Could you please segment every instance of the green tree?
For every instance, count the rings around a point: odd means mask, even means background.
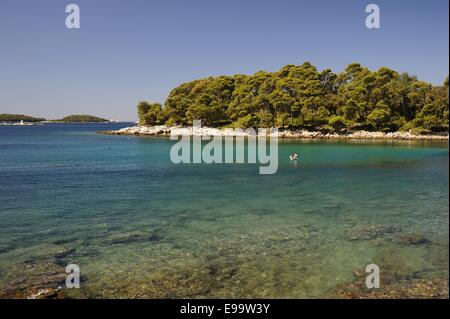
[[[161,104],[157,103],[151,103],[143,101],[138,104],[138,109],[139,123],[142,125],[162,125],[167,121],[167,117],[163,108]]]
[[[378,102],[376,108],[368,115],[367,120],[368,124],[371,125],[374,130],[379,131],[389,131],[391,127],[391,112],[388,105],[383,101],[379,101],[381,102]]]

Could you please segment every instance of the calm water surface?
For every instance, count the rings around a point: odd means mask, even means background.
[[[280,166],[277,174],[261,176],[256,165],[173,165],[168,155],[172,144],[170,139],[98,135],[96,131],[125,127],[130,123],[113,124],[53,125],[22,127],[0,127],[0,291],[33,286],[42,275],[50,275],[71,262],[80,265],[83,288],[64,292],[70,297],[300,297],[335,297],[337,287],[356,281],[355,273],[364,271],[367,264],[376,263],[381,268],[383,284],[406,283],[422,279],[448,280],[449,214],[449,156],[447,143],[405,142],[352,142],[294,141],[280,143]],[[289,165],[288,154],[298,152],[302,161],[297,167]]]

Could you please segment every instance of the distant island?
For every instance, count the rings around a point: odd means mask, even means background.
[[[38,118],[25,115],[13,114],[0,114],[0,122],[7,122],[14,123],[23,121],[24,122],[33,123],[46,121],[46,119],[44,118]]]
[[[65,117],[61,119],[53,120],[48,120],[44,118],[38,118],[30,116],[25,115],[11,114],[0,114],[0,123],[5,124],[9,124],[9,123],[13,124],[18,123],[30,124],[47,123],[100,123],[111,122],[111,121],[103,118],[90,115],[70,115]]]
[[[52,122],[74,123],[93,123],[106,122],[110,122],[109,120],[102,118],[89,115],[70,115],[58,120],[53,120]]]
[[[202,120],[202,125],[214,128],[259,128],[275,127],[285,130],[304,130],[326,134],[347,134],[357,131],[380,132],[386,133],[401,131],[419,135],[424,134],[448,133],[449,121],[448,76],[442,85],[435,86],[407,73],[401,73],[383,66],[377,71],[372,71],[358,63],[352,63],[342,72],[337,74],[328,69],[320,71],[308,61],[300,65],[287,65],[275,72],[260,71],[252,75],[241,75],[210,77],[185,83],[173,89],[163,105],[158,103],[140,102],[138,108],[139,123],[143,126],[190,126],[193,120]]]

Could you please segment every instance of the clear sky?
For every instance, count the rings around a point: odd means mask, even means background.
[[[251,74],[259,70],[275,71],[285,64],[298,64],[309,61],[320,69],[329,68],[340,73],[350,62],[359,62],[374,70],[382,66],[417,75],[420,79],[436,84],[442,83],[449,70],[449,0],[308,0],[122,0],[0,0],[0,113],[15,113],[56,118],[71,114],[91,114],[119,120],[136,120],[136,103],[141,100],[163,102],[171,89],[183,82],[207,76],[238,73]],[[81,10],[81,29],[67,29],[65,8],[68,3],[77,3]],[[371,3],[378,4],[381,9],[381,29],[367,29],[365,7]]]

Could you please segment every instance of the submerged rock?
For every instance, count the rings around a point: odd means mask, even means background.
[[[448,279],[421,279],[419,280],[405,281],[393,284],[385,285],[377,289],[367,289],[364,285],[364,283],[354,283],[340,286],[331,294],[338,298],[353,299],[444,299],[449,298]]]
[[[0,254],[6,253],[14,249],[14,247],[7,245],[0,245]]]
[[[431,243],[431,241],[422,235],[420,234],[411,234],[407,235],[400,236],[397,238],[397,242],[401,244],[408,245],[416,245],[414,246],[421,245],[426,245]]]
[[[99,255],[100,255],[100,251],[94,248],[88,248],[77,252],[77,255],[84,257],[95,257]]]
[[[67,260],[67,257],[74,254],[77,251],[74,249],[62,248],[62,250],[54,255],[54,260],[56,264],[60,266],[65,267],[69,264]]]
[[[366,225],[358,225],[351,227],[347,229],[345,234],[346,238],[353,241],[360,240],[371,240],[379,238],[385,236],[394,234],[398,230],[392,226],[372,224]]]
[[[163,238],[161,236],[155,233],[132,232],[131,233],[127,233],[114,235],[109,237],[105,240],[106,243],[113,244],[123,244],[139,242],[144,242],[148,241],[152,242],[159,241]]]
[[[0,287],[0,298],[8,298],[25,299],[29,298],[33,299],[40,298],[60,298],[62,293],[61,288],[65,281],[66,276],[65,272],[65,268],[49,261],[45,262],[40,261],[29,264],[19,264],[11,270],[15,276],[15,280],[11,281],[8,285]]]
[[[77,251],[74,249],[66,249],[68,250],[63,250],[63,251],[54,255],[54,257],[58,259],[60,258],[64,258],[70,255],[75,253]]]
[[[56,288],[49,288],[39,289],[38,292],[34,293],[33,293],[26,298],[30,299],[53,299],[58,297],[58,293],[60,292],[62,288],[59,286]]]

